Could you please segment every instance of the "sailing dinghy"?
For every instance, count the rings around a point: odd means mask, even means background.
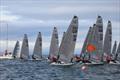
[[[70,66],[74,64],[72,61],[74,56],[74,51],[77,38],[78,26],[78,17],[76,16],[74,16],[66,32],[65,31],[64,39],[62,39],[61,46],[60,44],[58,55],[58,61],[56,62],[51,63],[51,65],[62,66]]]
[[[14,48],[12,56],[14,59],[19,58],[19,52],[20,46],[19,41],[17,41]]]
[[[32,58],[34,60],[42,60],[42,38],[41,33],[40,31],[36,40],[36,43],[35,44],[33,53]]]
[[[27,34],[24,34],[24,38],[22,44],[21,50],[20,59],[28,60],[29,58],[29,50],[28,39]]]
[[[118,49],[117,46],[116,41],[115,42],[113,48],[113,52],[112,50],[113,54],[113,60],[109,62],[109,64],[118,65],[120,64],[119,59],[118,61],[118,57],[120,54],[120,44],[119,42]],[[115,49],[117,48],[117,50]]]
[[[54,27],[51,40],[50,49],[48,59],[49,63],[50,62],[57,60],[58,53],[59,47],[58,33],[57,29],[58,28]]]

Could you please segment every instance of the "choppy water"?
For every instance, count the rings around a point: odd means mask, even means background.
[[[16,60],[0,60],[0,80],[120,80],[120,65],[108,65],[92,66],[86,66],[86,69],[84,70],[81,69],[83,65],[79,65],[68,67],[61,67],[48,65],[50,64],[45,61],[32,61],[28,60],[30,61]]]

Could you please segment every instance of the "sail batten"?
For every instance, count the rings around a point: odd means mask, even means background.
[[[28,59],[29,57],[29,50],[28,39],[27,34],[24,34],[24,38],[22,44],[20,57],[22,59]]]
[[[32,58],[35,59],[42,59],[42,37],[41,32],[39,32],[36,40],[33,53]]]

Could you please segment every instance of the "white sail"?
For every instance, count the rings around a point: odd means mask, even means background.
[[[111,22],[109,20],[108,23],[105,35],[104,42],[104,49],[103,47],[104,53],[105,53],[110,56],[111,55],[111,51],[112,41],[112,29]]]
[[[65,36],[65,32],[63,32],[63,34],[61,42],[59,49],[60,51],[62,48],[61,44],[62,45],[65,43],[61,43],[64,41]],[[59,51],[58,53],[58,57],[60,55]]]
[[[115,56],[117,48],[117,41],[115,41],[113,47],[112,51],[112,55],[115,59]]]
[[[28,59],[29,57],[29,50],[28,39],[27,34],[24,34],[24,37],[22,45],[21,50],[20,58],[23,59]]]
[[[32,58],[38,60],[38,59],[42,59],[42,38],[41,33],[40,31],[36,40],[33,53]]]
[[[74,16],[71,22],[69,27],[65,33],[64,39],[62,41],[60,46],[59,53],[60,54],[59,57],[60,55],[59,60],[65,63],[69,63],[73,57],[74,53],[75,46],[77,37],[78,27],[78,17],[76,16]]]
[[[19,41],[17,41],[14,48],[12,56],[14,58],[18,58],[19,56],[19,50],[20,48]]]
[[[96,23],[97,30],[98,34],[97,35],[97,52],[96,52],[99,58],[101,58],[101,60],[100,60],[101,62],[103,55],[102,57],[103,53],[103,24],[102,17],[100,16],[98,16]]]
[[[120,42],[119,42],[117,50],[115,56],[115,60],[119,60],[120,62]]]
[[[57,58],[59,47],[58,32],[56,27],[54,27],[51,40],[50,49],[49,54],[49,58],[56,57]]]
[[[120,54],[120,41],[117,49],[117,52],[115,53]]]

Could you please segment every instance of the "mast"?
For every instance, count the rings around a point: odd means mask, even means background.
[[[15,58],[19,57],[18,56],[19,48],[20,48],[19,41],[17,41],[14,48],[12,57]]]
[[[59,46],[58,33],[57,29],[58,28],[54,27],[52,35],[51,40],[50,48],[49,55],[50,58],[55,57],[57,58],[58,54]]]
[[[104,49],[103,47],[104,53],[105,53],[110,56],[111,55],[111,51],[112,39],[112,28],[111,21],[108,21],[108,23],[105,35],[104,42]]]
[[[24,34],[24,37],[22,45],[21,50],[20,58],[23,59],[28,59],[29,57],[29,50],[28,39],[27,34]]]
[[[78,26],[78,17],[76,16],[74,16],[65,34],[64,38],[61,43],[60,47],[61,47],[59,50],[60,57],[59,60],[64,62],[67,63],[71,62],[72,58],[73,60],[75,46],[77,38]]]
[[[36,42],[35,44],[33,53],[32,58],[35,59],[41,59],[42,57],[42,36],[40,31],[37,37]]]

